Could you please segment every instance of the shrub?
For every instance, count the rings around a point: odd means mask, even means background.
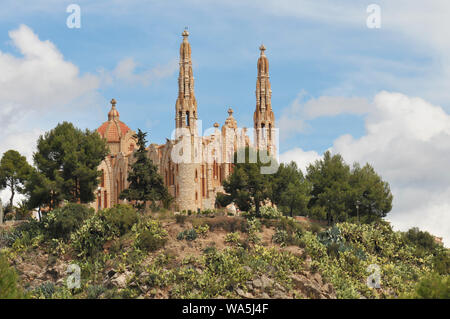
[[[254,219],[249,220],[248,225],[249,225],[248,230],[248,242],[255,244],[259,244],[261,242],[261,238],[258,234],[262,229],[262,227],[261,222],[257,219],[254,218]]]
[[[248,223],[246,219],[241,217],[216,216],[213,218],[205,218],[202,223],[207,224],[210,228],[210,230],[222,229],[228,232],[233,232],[237,231],[246,232],[248,228]]]
[[[155,251],[163,247],[167,241],[168,235],[167,231],[163,229],[159,221],[154,220],[150,220],[146,222],[143,230],[138,234],[136,241],[136,246],[142,249],[149,251]]]
[[[87,287],[87,298],[90,299],[98,299],[100,295],[106,291],[106,289],[104,286],[100,285],[93,285]]]
[[[0,253],[0,299],[10,299],[23,298],[24,296],[22,291],[17,283],[17,275],[14,269],[10,267],[7,259],[4,255]]]
[[[276,209],[275,207],[269,206],[262,206],[260,209],[260,215],[262,218],[273,219],[277,219],[282,217],[283,216],[281,212]]]
[[[450,275],[450,251],[447,249],[443,249],[437,253],[433,258],[433,270],[442,275]]]
[[[240,241],[240,236],[238,232],[231,232],[233,233],[228,233],[225,238],[225,242],[234,245],[238,245]]]
[[[438,274],[430,274],[422,279],[417,285],[414,292],[412,296],[413,298],[428,299],[450,299],[450,276],[441,276]]]
[[[311,223],[310,226],[310,231],[314,234],[318,234],[322,229],[322,228],[319,224],[315,223]]]
[[[191,229],[182,231],[177,235],[177,239],[180,240],[187,239],[185,240],[191,241],[195,240],[197,237],[197,233],[195,229],[193,228]]]
[[[61,238],[65,240],[70,239],[70,234],[78,229],[83,223],[86,219],[94,213],[93,209],[80,204],[70,203],[63,207],[55,209],[47,214],[43,217],[43,224],[46,231],[47,237],[52,238]]]
[[[71,235],[71,242],[72,246],[77,253],[81,257],[93,256],[102,250],[103,244],[114,237],[114,232],[110,225],[109,226],[101,216],[96,214],[90,218],[86,220],[78,230]]]
[[[289,236],[287,232],[288,231],[286,231],[282,229],[277,229],[273,236],[272,237],[272,242],[279,244],[280,246],[284,246],[287,244]]]
[[[416,246],[415,254],[420,257],[426,255],[428,251],[432,251],[438,246],[434,239],[434,237],[429,233],[425,231],[420,231],[417,227],[413,227],[404,233],[404,238],[406,243],[412,245]]]
[[[11,247],[17,240],[21,240],[25,244],[30,241],[34,238],[36,238],[42,234],[43,229],[41,223],[35,220],[30,220],[20,224],[10,231],[4,231],[0,233],[0,245],[3,241],[6,246]]]
[[[222,193],[220,193],[220,192],[216,194],[216,200],[215,202],[217,206],[221,207],[225,207],[231,203],[232,202],[232,198],[230,195]]]
[[[131,230],[132,226],[138,221],[138,212],[132,206],[123,204],[119,204],[111,208],[101,211],[100,215],[104,217],[105,221],[109,224],[112,229],[116,230],[118,234],[123,235],[127,232]]]
[[[196,227],[195,228],[196,233],[200,236],[204,238],[206,237],[209,230],[209,225],[205,224],[204,225],[200,225]]]
[[[55,292],[55,285],[51,282],[44,282],[39,286],[34,289],[33,294],[35,296],[38,298],[42,298],[42,297],[46,299],[51,299],[53,295]]]

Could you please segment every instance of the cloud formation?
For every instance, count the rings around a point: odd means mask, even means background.
[[[0,140],[0,156],[9,149],[15,149],[25,156],[31,162],[36,140],[44,131],[46,124],[41,121],[43,115],[61,112],[77,112],[69,107],[72,102],[96,91],[100,83],[96,76],[89,74],[81,75],[77,66],[65,60],[63,56],[53,43],[47,40],[43,42],[27,25],[20,25],[18,28],[9,32],[11,44],[21,55],[17,56],[0,51],[0,126],[2,130],[2,136]],[[0,198],[5,199],[9,195],[7,191],[3,191]]]
[[[410,97],[400,93],[393,93],[384,91],[377,94],[368,109],[365,102],[360,107],[355,109],[357,114],[362,108],[368,112],[365,118],[366,135],[356,139],[349,135],[343,135],[336,139],[330,149],[336,153],[340,153],[348,163],[358,162],[362,164],[370,163],[383,178],[390,183],[394,198],[393,209],[388,218],[397,229],[405,230],[414,226],[427,230],[438,236],[443,236],[447,246],[450,242],[450,171],[447,166],[450,158],[450,116],[440,107],[432,104],[420,98]],[[296,148],[279,155],[283,161],[296,160],[301,167],[305,167],[305,162],[312,162],[317,158],[318,154],[312,151],[308,152]],[[340,104],[347,106],[329,108],[321,107],[316,116],[332,116],[344,112],[351,112],[353,108],[348,108],[348,104]],[[320,98],[310,103],[326,100]]]

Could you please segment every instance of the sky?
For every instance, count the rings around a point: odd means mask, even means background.
[[[239,126],[251,127],[255,105],[256,66],[260,45],[264,43],[269,61],[273,109],[280,132],[279,155],[282,161],[296,161],[303,170],[328,150],[342,155],[347,163],[369,163],[390,185],[394,196],[393,209],[386,217],[398,231],[416,226],[443,238],[447,247],[450,242],[450,41],[447,33],[450,28],[450,2],[443,0],[348,1],[264,0],[255,1],[243,0],[213,1],[200,0],[146,1],[131,0],[79,1],[50,0],[32,1],[1,0],[0,17],[0,154],[9,149],[16,149],[31,160],[38,136],[63,121],[70,121],[80,128],[96,129],[106,120],[112,98],[116,98],[121,120],[133,129],[147,131],[151,143],[164,143],[174,128],[174,112],[177,93],[178,57],[182,31],[187,27],[190,33],[198,113],[205,129],[217,122],[223,124],[231,106]],[[69,28],[67,6],[77,4],[80,8],[80,28]],[[380,28],[368,28],[367,20],[374,13],[367,8],[373,3],[379,6]],[[0,196],[5,201],[10,197],[6,190]]]

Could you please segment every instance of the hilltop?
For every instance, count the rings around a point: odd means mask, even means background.
[[[438,296],[449,298],[449,250],[436,244],[423,247],[425,240],[417,241],[412,233],[394,232],[387,222],[381,221],[371,224],[340,223],[331,227],[304,219],[299,220],[283,216],[274,208],[264,207],[259,218],[245,212],[242,216],[229,216],[223,211],[205,211],[199,214],[178,214],[165,210],[143,213],[123,204],[97,213],[81,205],[70,204],[48,214],[42,222],[30,221],[1,233],[0,246],[11,278],[17,273],[16,284],[18,293],[30,298],[378,298],[421,297],[419,288],[431,281],[438,282]],[[80,266],[80,288],[67,288],[67,278],[74,275],[66,272],[71,264]],[[368,278],[373,279],[371,289],[367,283]],[[377,287],[377,271],[381,275]]]

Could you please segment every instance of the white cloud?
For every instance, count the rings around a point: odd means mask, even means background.
[[[123,81],[129,84],[138,84],[146,86],[173,75],[178,69],[178,62],[174,59],[164,65],[158,65],[152,68],[149,68],[138,72],[139,66],[133,58],[125,58],[118,63],[114,70],[110,72],[103,69],[98,70],[104,84],[109,85],[113,84],[116,81]]]
[[[358,162],[362,164],[367,162],[374,166],[375,170],[390,184],[394,197],[393,209],[388,218],[396,228],[404,230],[414,226],[424,229],[438,236],[443,236],[447,246],[450,242],[450,171],[447,166],[450,158],[450,116],[440,107],[432,104],[420,98],[413,98],[399,93],[381,92],[376,95],[365,119],[366,134],[356,139],[349,135],[343,135],[335,140],[331,150],[341,154],[348,163]],[[315,155],[297,148],[279,155],[283,161],[298,160],[300,165],[304,166],[310,155],[313,162]],[[322,116],[339,114],[339,108],[343,112],[349,112],[349,107],[323,108],[318,114]],[[362,108],[368,107],[363,103]]]
[[[36,34],[27,25],[21,25],[20,27],[9,32],[11,43],[21,55],[17,56],[0,51],[0,126],[2,130],[2,137],[0,141],[0,156],[9,149],[15,149],[27,157],[28,161],[32,162],[32,156],[37,138],[53,123],[52,117],[58,114],[75,114],[86,106],[73,107],[73,103],[87,97],[92,98],[99,85],[98,77],[90,74],[80,75],[78,67],[72,63],[66,61],[61,53],[52,42],[40,40]],[[1,195],[3,199],[8,196],[7,191],[3,191]]]
[[[321,157],[317,152],[313,151],[304,151],[300,148],[296,148],[292,149],[280,154],[280,162],[287,163],[291,161],[295,161],[300,169],[302,170],[303,174],[306,174],[306,169],[309,164],[313,163],[317,160],[321,158]]]
[[[31,111],[51,109],[57,105],[64,105],[78,97],[96,89],[99,84],[97,77],[89,74],[80,76],[78,68],[73,64],[64,60],[62,55],[51,41],[41,41],[35,33],[27,26],[22,25],[17,29],[9,32],[12,43],[19,51],[22,56],[18,57],[0,51],[0,100],[1,112],[0,125],[5,125]]]
[[[333,116],[344,113],[359,114],[364,114],[368,112],[371,107],[367,99],[358,97],[323,96],[316,99],[312,98],[306,101],[307,94],[303,89],[291,104],[291,105],[283,110],[280,118],[278,121],[280,129],[280,137],[282,140],[292,135],[292,133],[303,132],[309,127],[306,121],[323,116]]]

